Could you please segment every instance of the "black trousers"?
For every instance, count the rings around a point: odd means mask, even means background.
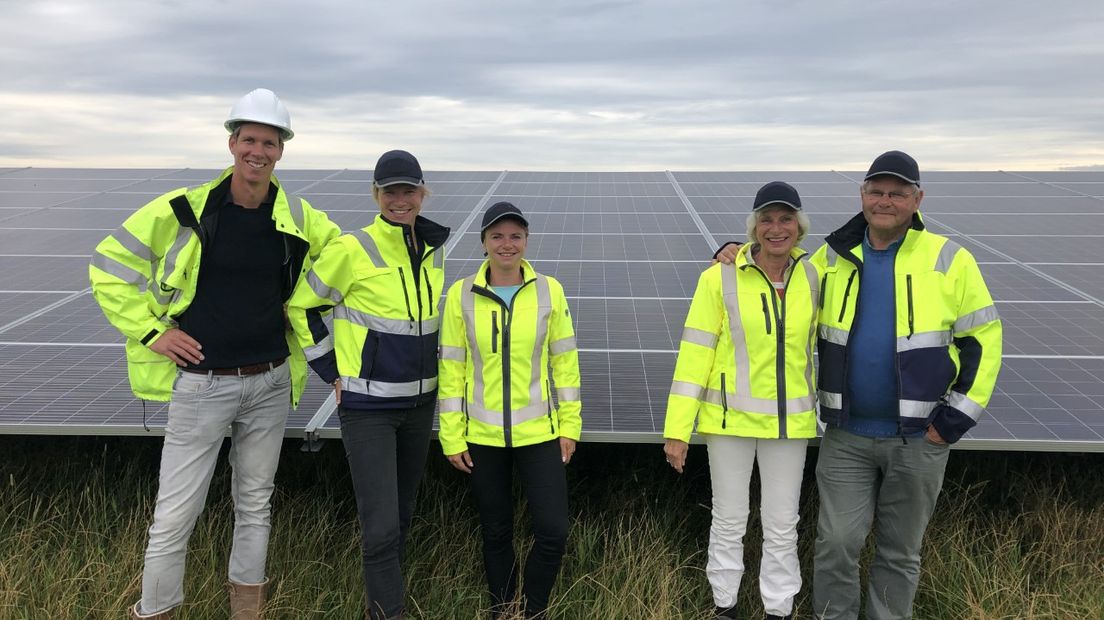
[[[534,543],[525,564],[523,589],[526,617],[539,616],[547,607],[550,593],[559,571],[568,533],[568,510],[566,477],[558,439],[539,444],[514,448],[493,447],[469,444],[468,448],[474,465],[471,477],[472,489],[481,524],[485,569],[493,606],[499,608],[509,604],[516,595],[518,566],[513,545],[514,526],[514,499],[512,493],[512,478],[515,465],[528,502],[528,512],[532,522]]]
[[[342,435],[354,489],[361,528],[363,573],[368,619],[397,618],[405,608],[405,592],[401,566],[406,535],[412,518],[418,488],[423,476],[431,433],[435,403],[431,401],[419,407],[394,410],[371,410],[339,409]]]

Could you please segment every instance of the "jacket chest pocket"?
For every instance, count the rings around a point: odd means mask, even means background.
[[[399,268],[388,267],[380,268],[355,269],[354,273],[355,283],[351,295],[356,297],[355,305],[357,309],[364,310],[376,315],[393,317],[406,316],[406,301],[404,293],[403,276]],[[411,281],[407,287],[414,286]]]

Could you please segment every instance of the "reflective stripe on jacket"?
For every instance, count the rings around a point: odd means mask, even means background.
[[[917,213],[897,252],[894,267],[896,315],[896,365],[899,389],[899,426],[903,435],[922,431],[933,423],[944,439],[952,443],[977,422],[994,389],[1001,362],[1002,324],[974,257],[955,242],[927,231]],[[861,213],[827,238],[826,243],[810,260],[824,271],[823,299],[818,336],[820,407],[822,421],[840,426],[848,421],[849,405],[846,395],[850,329],[860,309],[857,304],[862,265],[862,240],[868,226]]]
[[[524,283],[507,306],[488,287],[486,275],[489,263],[485,261],[476,274],[451,285],[446,299],[441,332],[439,410],[441,447],[446,455],[462,453],[469,443],[492,446],[519,447],[563,437],[577,440],[581,432],[580,380],[577,348],[570,314],[561,284],[553,278],[535,272],[527,261],[521,261]]]
[[[697,432],[759,438],[810,438],[816,435],[812,348],[814,344],[819,293],[819,271],[805,259],[808,255],[797,247],[792,250],[790,266],[785,270],[785,294],[780,296],[767,275],[751,258],[751,244],[742,246],[733,265],[716,264],[701,274],[686,320],[666,412],[664,437],[688,442],[697,419]]]
[[[450,230],[420,216],[412,227],[395,225],[377,215],[371,226],[342,235],[327,246],[289,302],[289,319],[313,369],[329,384],[340,377],[342,381],[342,406],[354,409],[385,409],[410,407],[434,398],[437,385],[437,348],[440,317],[438,308],[444,280],[444,243]],[[416,237],[425,244],[419,265],[415,266],[408,249]],[[333,323],[332,336],[321,316],[332,308]]]
[[[194,298],[206,237],[214,230],[219,208],[229,192],[232,168],[227,168],[217,179],[198,187],[173,190],[153,200],[128,217],[118,229],[98,244],[92,257],[89,273],[93,295],[108,319],[126,338],[126,351],[131,389],[138,398],[162,401],[170,399],[177,367],[172,361],[148,348],[164,331],[176,326],[173,318],[182,315]],[[273,224],[284,236],[287,253],[284,299],[288,296],[326,243],[341,232],[322,211],[314,209],[303,199],[286,195],[276,177],[271,180],[278,188],[273,208]],[[292,403],[297,404],[305,384],[306,366],[302,352],[293,335],[288,333],[292,386]],[[184,196],[194,215],[195,228],[182,227],[171,202]]]

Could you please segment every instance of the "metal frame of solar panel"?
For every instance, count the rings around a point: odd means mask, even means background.
[[[804,247],[815,250],[826,234],[858,211],[858,172],[427,172],[432,194],[423,213],[454,230],[446,251],[448,281],[473,272],[482,260],[477,220],[485,205],[508,199],[524,210],[533,228],[528,255],[538,269],[562,281],[575,316],[583,378],[584,441],[659,441],[665,404],[685,314],[697,277],[719,240],[742,239],[751,199],[761,183],[781,178],[800,190],[813,227]],[[1089,251],[1104,239],[1104,171],[1060,172],[925,172],[923,212],[927,226],[971,250],[985,275],[1005,324],[1004,367],[986,417],[957,447],[1005,450],[1104,451],[1104,271]],[[217,170],[135,170],[0,168],[0,433],[137,435],[163,432],[167,408],[162,404],[137,401],[129,392],[120,336],[105,320],[89,294],[86,265],[93,246],[139,206],[167,190],[210,180]],[[367,225],[376,211],[370,196],[371,170],[291,170],[278,173],[286,188],[307,198],[345,229]],[[312,377],[299,409],[289,416],[287,436],[338,437],[339,431],[328,387]]]

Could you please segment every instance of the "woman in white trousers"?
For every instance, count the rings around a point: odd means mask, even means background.
[[[696,424],[708,447],[713,494],[713,507],[706,573],[712,587],[717,619],[736,618],[736,598],[744,571],[743,542],[749,511],[749,488],[753,464],[758,461],[761,483],[763,538],[760,589],[766,619],[791,618],[794,598],[801,586],[797,547],[798,508],[807,442],[816,434],[812,352],[816,336],[820,275],[797,245],[810,228],[797,191],[786,183],[776,181],[764,185],[757,194],[748,220],[748,243],[741,247],[733,264],[712,266],[701,275],[686,321],[666,413],[664,451],[671,466],[681,474],[686,461],[689,440]]]

